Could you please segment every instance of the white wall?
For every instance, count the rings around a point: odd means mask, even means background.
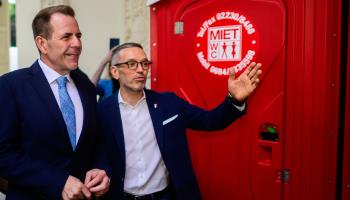
[[[75,9],[76,13],[76,17],[80,26],[81,31],[83,34],[83,50],[80,61],[80,66],[85,72],[91,76],[96,69],[101,60],[106,54],[109,48],[109,38],[114,37],[120,38],[124,38],[124,31],[123,27],[124,17],[124,0],[105,0],[101,1],[91,0],[71,0],[70,5]]]
[[[69,3],[75,9],[76,17],[83,35],[83,51],[80,60],[80,68],[90,76],[93,74],[100,61],[108,51],[109,45],[109,38],[114,37],[120,38],[122,43],[126,40],[139,42],[145,45],[147,52],[149,44],[149,16],[148,7],[146,7],[146,1],[142,0],[105,0],[101,1],[91,0],[70,0]],[[32,20],[37,12],[41,9],[41,0],[16,0],[17,11],[16,15],[17,31],[18,61],[18,67],[26,67],[32,64],[39,54],[36,49],[32,35],[31,24]],[[126,18],[134,10],[126,9],[133,3],[137,4],[137,14],[143,9],[143,22],[139,16],[134,25],[134,21]],[[145,31],[141,33],[134,27],[144,26]],[[145,34],[141,37],[134,37],[135,34]]]
[[[33,0],[29,1],[25,0],[16,0],[16,36],[18,51],[18,64],[19,68],[24,67],[30,66],[39,55],[35,46],[31,26],[31,22],[35,15],[40,9],[40,0]]]

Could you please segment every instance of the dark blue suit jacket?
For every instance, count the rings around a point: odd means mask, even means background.
[[[193,200],[202,199],[192,166],[189,151],[186,134],[186,128],[197,130],[210,131],[223,129],[228,126],[236,119],[245,114],[232,105],[227,98],[218,106],[214,109],[210,111],[206,111],[190,104],[172,93],[157,93],[149,90],[145,90],[146,98],[157,140],[163,160],[170,175],[171,187],[175,199],[182,200]],[[123,131],[119,106],[118,101],[118,93],[101,102],[98,106],[98,118],[101,130],[104,137],[105,148],[109,153],[112,168],[111,183],[109,195],[109,199],[123,199],[123,191],[125,171],[125,151]]]
[[[29,68],[21,69],[4,75],[0,77],[0,176],[8,180],[9,184],[6,196],[6,200],[21,199],[47,199],[52,200],[61,198],[61,194],[64,185],[69,175],[72,175],[84,181],[86,171],[93,169],[92,162],[97,135],[96,110],[96,100],[95,89],[93,85],[86,76],[78,69],[71,72],[70,74],[79,92],[84,111],[82,132],[75,151],[73,152],[69,139],[65,123],[58,105],[45,76],[37,61]]]

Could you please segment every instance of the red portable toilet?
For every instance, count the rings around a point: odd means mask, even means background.
[[[210,110],[223,100],[227,94],[228,69],[233,67],[239,75],[251,61],[263,63],[263,73],[258,90],[248,99],[248,114],[223,131],[212,133],[189,131],[188,135],[192,161],[204,199],[211,200],[231,199],[248,200],[270,200],[316,199],[333,200],[341,190],[336,188],[339,177],[337,173],[339,120],[339,111],[341,59],[341,0],[300,0],[296,1],[286,0],[162,0],[151,5],[151,58],[154,64],[151,75],[151,88],[160,91],[173,91],[191,103]]]

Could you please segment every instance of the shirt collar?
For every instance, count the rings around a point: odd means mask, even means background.
[[[135,107],[143,101],[146,100],[146,96],[144,90],[143,91],[143,95],[139,101],[134,105],[136,106],[131,106],[130,104],[125,101],[124,100],[121,95],[120,90],[119,88],[118,93],[118,102],[119,104],[128,105],[132,107]]]
[[[39,66],[40,66],[49,84],[51,84],[56,81],[56,79],[62,76],[63,75],[61,75],[57,72],[47,65],[40,59],[38,59]],[[69,73],[63,76],[66,76],[69,82],[71,82],[71,78]]]

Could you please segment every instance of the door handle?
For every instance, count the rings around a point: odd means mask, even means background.
[[[278,129],[276,125],[272,123],[264,123],[260,126],[259,130],[258,149],[257,156],[258,160],[258,164],[266,166],[271,166],[273,163],[273,159],[276,159],[275,151],[277,151],[275,149],[279,142],[279,133]]]

